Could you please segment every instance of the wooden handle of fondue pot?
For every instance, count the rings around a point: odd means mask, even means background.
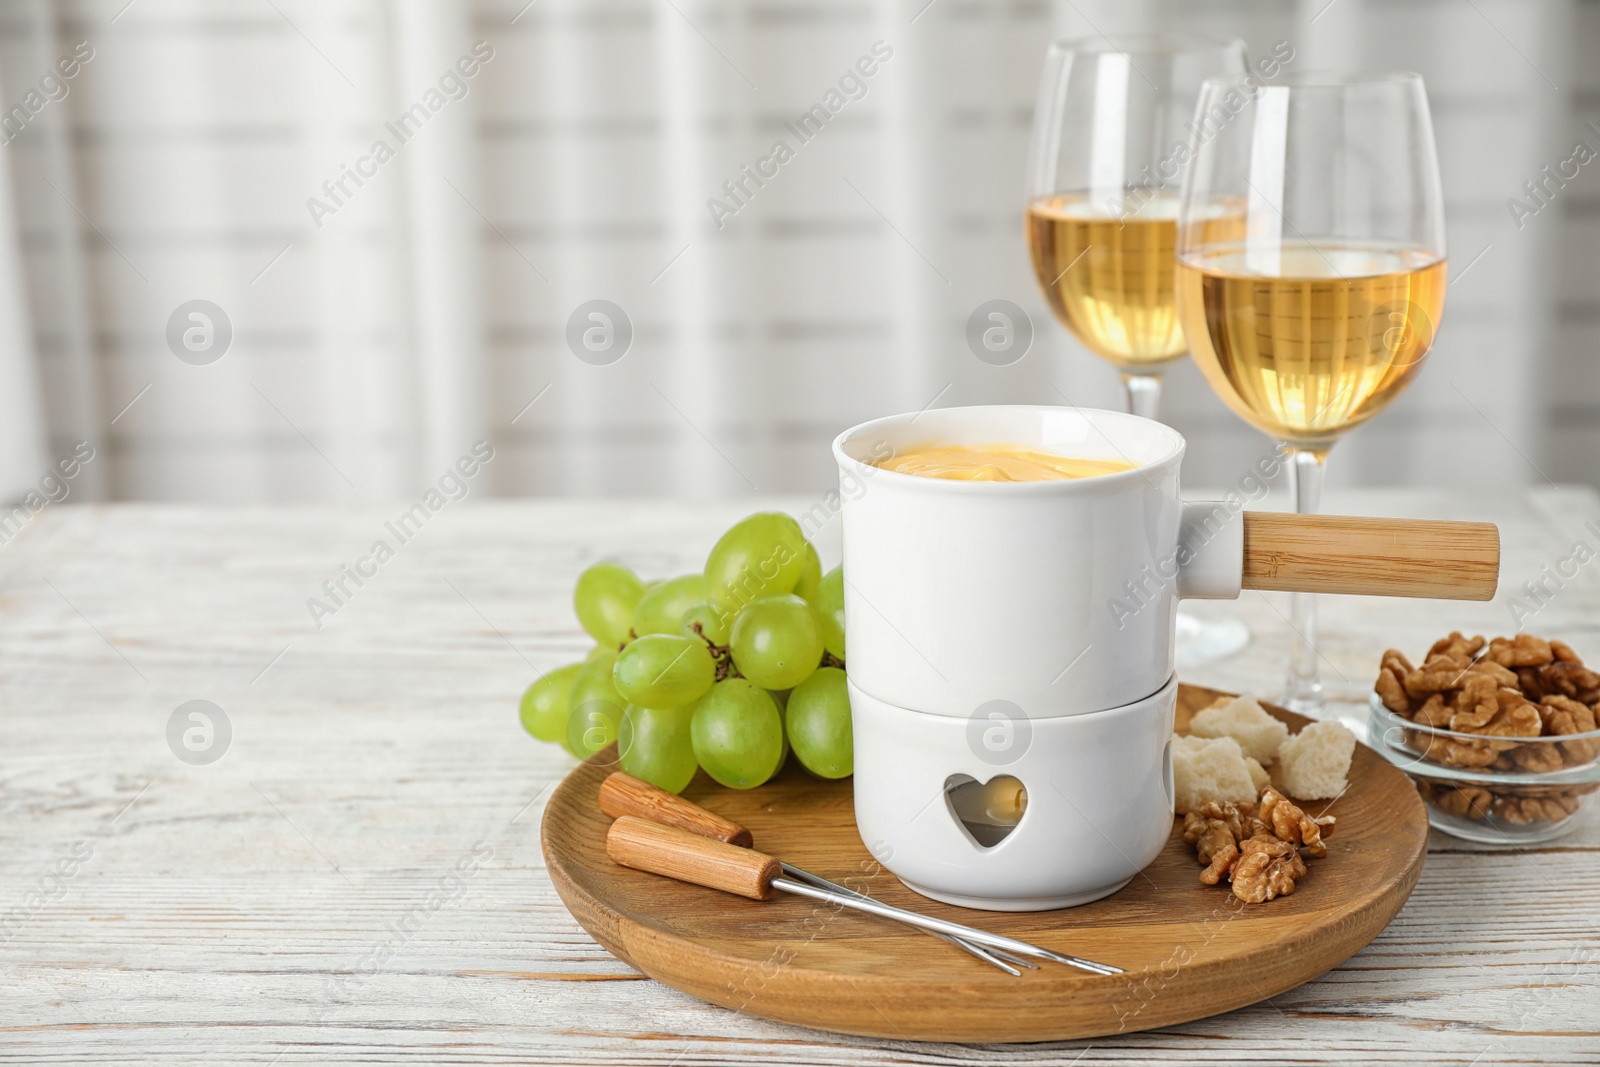
[[[680,829],[624,815],[613,823],[607,833],[606,850],[611,859],[620,865],[758,900],[769,900],[774,894],[772,880],[781,874],[781,864],[778,859],[750,849],[711,839]]]
[[[603,813],[613,818],[633,816],[691,832],[700,836],[748,848],[754,841],[749,830],[696,804],[623,772],[614,772],[603,781],[599,790],[599,806]]]
[[[1490,523],[1291,514],[1248,511],[1244,513],[1243,589],[1489,601],[1496,592],[1499,566],[1499,529]]]

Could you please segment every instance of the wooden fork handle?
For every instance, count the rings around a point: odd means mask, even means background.
[[[1243,589],[1433,598],[1483,601],[1493,599],[1497,586],[1500,552],[1497,526],[1487,523],[1291,514],[1248,511],[1244,513]]]
[[[692,802],[621,771],[610,774],[602,783],[599,790],[599,805],[603,813],[613,818],[632,816],[681,829],[712,839],[745,847],[750,847],[754,841],[749,830]]]
[[[606,850],[611,859],[620,865],[758,900],[768,900],[775,894],[771,882],[781,874],[781,862],[775,858],[753,850],[699,836],[691,832],[630,816],[623,816],[612,823],[607,833]]]

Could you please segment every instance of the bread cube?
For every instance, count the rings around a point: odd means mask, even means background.
[[[1288,727],[1263,709],[1253,696],[1247,694],[1225,702],[1220,702],[1195,714],[1191,722],[1190,730],[1193,736],[1207,738],[1231,737],[1238,741],[1244,754],[1256,760],[1264,766],[1269,765],[1277,758],[1280,747],[1289,735]]]
[[[1271,784],[1270,775],[1258,760],[1249,756],[1245,756],[1244,761],[1255,789],[1258,795]]]
[[[1206,799],[1223,802],[1254,802],[1259,795],[1238,742],[1230,737],[1211,739],[1175,735],[1171,744],[1174,778],[1174,800],[1177,813],[1184,814],[1197,809]]]
[[[1352,761],[1356,740],[1349,730],[1337,722],[1313,722],[1283,744],[1279,752],[1279,776],[1284,792],[1300,800],[1333,799],[1346,789],[1348,772]]]

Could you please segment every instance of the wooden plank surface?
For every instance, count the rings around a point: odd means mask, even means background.
[[[521,734],[513,701],[534,673],[577,657],[586,648],[568,608],[571,579],[587,561],[614,555],[655,576],[696,568],[713,537],[754,503],[544,502],[452,506],[433,520],[316,629],[305,601],[384,534],[388,511],[214,510],[138,505],[47,509],[0,557],[0,1063],[721,1063],[871,1064],[1183,1062],[1595,1063],[1600,1047],[1600,807],[1586,810],[1577,833],[1543,847],[1495,851],[1435,836],[1418,888],[1398,917],[1367,949],[1319,980],[1228,1016],[1127,1037],[1031,1046],[964,1046],[843,1038],[781,1025],[704,1004],[638,976],[595,945],[562,908],[542,868],[536,829],[546,796],[572,759]],[[1413,491],[1329,495],[1328,511],[1497,521],[1506,547],[1500,598],[1486,605],[1351,598],[1323,602],[1323,671],[1335,696],[1360,697],[1386,645],[1417,653],[1446,629],[1510,632],[1509,598],[1569,554],[1600,506],[1588,490],[1481,496]],[[1217,688],[1275,693],[1287,655],[1286,595],[1249,593],[1239,602],[1198,608],[1247,620],[1256,640],[1238,659],[1183,674]],[[1600,660],[1600,584],[1585,566],[1525,624]],[[198,698],[222,707],[233,729],[227,754],[209,766],[180,762],[165,739],[174,709]],[[815,500],[773,501],[803,511]]]

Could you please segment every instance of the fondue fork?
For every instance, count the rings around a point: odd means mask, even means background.
[[[925,928],[925,933],[946,941],[1014,976],[1020,977],[1021,973],[1013,964],[1033,970],[1039,969],[1036,964],[993,947],[986,948],[957,936]],[[794,866],[786,862],[780,861],[782,871],[791,877],[806,881],[822,889],[865,900],[873,900],[870,896],[848,888]]]
[[[692,802],[623,772],[614,772],[603,781],[599,793],[599,806],[604,813],[614,818],[627,815],[688,831],[703,837],[742,847],[752,846],[753,838],[747,829]],[[929,935],[948,942],[979,959],[1016,977],[1022,976],[1015,965],[1037,970],[1035,964],[995,948],[987,948],[956,936],[925,929]],[[788,864],[782,864],[784,872],[826,890],[870,900],[868,896]]]
[[[1027,942],[884,904],[864,895],[817,886],[813,876],[765,854],[625,814],[614,822],[607,833],[607,852],[613,861],[625,866],[757,900],[769,900],[778,890],[905,923],[917,928],[1020,956],[1047,960],[1100,975],[1123,974],[1121,968],[1057,952]],[[789,870],[800,877],[786,876]]]

